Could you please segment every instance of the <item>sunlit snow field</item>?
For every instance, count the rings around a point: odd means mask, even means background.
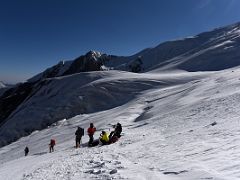
[[[141,86],[146,83],[151,84],[151,88],[144,89],[138,88],[134,97],[124,104],[108,110],[87,114],[82,114],[70,119],[64,119],[41,131],[35,131],[30,135],[0,149],[0,180],[27,180],[40,179],[44,180],[79,179],[146,179],[150,180],[161,179],[180,179],[184,180],[205,179],[226,179],[231,180],[240,179],[240,126],[239,122],[240,112],[240,69],[236,68],[217,72],[196,73],[176,72],[161,74],[148,73],[138,74],[120,72],[115,76],[109,72],[108,76],[104,76],[95,82],[99,87],[103,83],[111,83],[119,89],[124,88],[123,85],[130,84],[135,81],[140,82],[135,86]],[[112,124],[119,122],[123,125],[123,135],[117,143],[105,146],[99,146],[90,148],[86,145],[88,138],[85,131],[82,147],[78,149],[74,149],[74,132],[79,125],[87,129],[91,121],[97,126],[96,139],[102,130],[112,131]],[[55,138],[57,142],[55,153],[48,153],[48,145],[51,138]],[[24,149],[26,145],[30,148],[29,156],[24,157]],[[122,96],[126,95],[129,91],[125,90]]]

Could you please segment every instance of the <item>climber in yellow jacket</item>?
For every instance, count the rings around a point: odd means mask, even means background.
[[[109,137],[108,133],[107,133],[104,131],[102,131],[102,132],[99,139],[103,145],[109,144]]]

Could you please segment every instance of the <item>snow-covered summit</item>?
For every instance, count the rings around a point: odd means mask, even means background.
[[[96,62],[102,55],[102,53],[101,52],[90,50],[92,51],[89,51],[86,55],[87,58],[91,59],[92,57]]]
[[[0,81],[0,98],[4,92],[9,88],[10,88],[10,85],[7,85]]]
[[[99,52],[95,51],[90,51],[85,54],[73,60],[65,61],[61,61],[57,64],[47,69],[43,72],[29,79],[28,82],[35,82],[43,80],[43,79],[57,77],[73,74],[81,72],[96,71],[100,71],[104,61],[106,61],[110,58],[105,54],[103,54]]]
[[[0,88],[5,88],[7,86],[2,82],[0,80]]]
[[[239,35],[240,24],[239,23],[232,25],[213,30],[208,32],[202,33],[191,38],[184,39],[173,41],[166,42],[161,44],[154,48],[142,54],[141,55],[143,64],[145,71],[160,69],[160,70],[175,69],[180,69],[190,71],[198,71],[221,70],[233,67],[240,65],[240,55],[239,51],[240,45],[240,33]]]

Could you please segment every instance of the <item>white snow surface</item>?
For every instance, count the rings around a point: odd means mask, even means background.
[[[178,73],[164,74],[159,73],[151,74],[147,73],[141,74],[117,71],[104,71],[100,72],[92,72],[75,74],[67,76],[52,78],[44,81],[44,85],[39,88],[36,88],[36,92],[34,92],[20,105],[13,112],[8,118],[6,122],[0,127],[0,145],[6,141],[12,140],[13,141],[27,134],[27,132],[38,129],[42,129],[51,124],[61,119],[73,117],[80,114],[87,113],[91,113],[113,108],[122,105],[135,98],[142,91],[154,88],[165,87],[185,83],[191,80],[198,79],[201,73],[195,73],[189,74],[185,72]]]
[[[161,74],[146,74],[136,75],[120,72],[113,76],[104,76],[97,81],[109,82],[121,79],[131,82],[138,79],[144,79],[168,82],[166,87],[158,84],[149,89],[144,90],[132,99],[120,106],[107,110],[89,114],[82,114],[70,119],[64,119],[41,131],[35,131],[31,135],[24,137],[13,143],[0,149],[0,180],[44,180],[113,179],[184,180],[206,179],[223,180],[235,180],[240,179],[240,132],[239,128],[240,90],[240,67],[217,72],[199,73],[176,72]],[[78,150],[74,148],[74,136],[77,126],[82,126],[86,129],[91,121],[97,126],[96,139],[102,130],[111,131],[111,125],[120,122],[123,126],[123,136],[114,144],[89,148],[86,144],[88,140],[86,133],[82,140],[83,144]],[[51,138],[55,138],[57,142],[54,153],[48,153],[48,143]],[[26,145],[30,148],[29,156],[25,157],[23,151]],[[122,84],[115,84],[121,90]]]

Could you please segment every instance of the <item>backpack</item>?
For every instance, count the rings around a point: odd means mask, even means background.
[[[29,152],[29,148],[27,146],[24,151],[27,153]]]
[[[51,139],[50,144],[51,145],[53,145],[53,147],[56,143],[57,142],[53,139]]]
[[[84,136],[84,129],[80,127],[79,127],[75,133],[75,134],[78,138],[82,138],[80,137]]]
[[[84,128],[81,128],[81,133],[83,137],[84,135]]]

